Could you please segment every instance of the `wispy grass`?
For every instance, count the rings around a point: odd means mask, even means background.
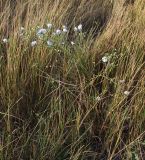
[[[144,160],[145,154],[145,129],[144,125],[145,119],[145,76],[144,72],[145,64],[145,56],[144,52],[145,48],[144,35],[145,35],[144,0],[135,1],[133,4],[122,1],[118,1],[82,0],[77,1],[73,0],[69,1],[65,0],[59,1],[46,0],[40,1],[37,0],[31,1],[26,0],[21,2],[16,2],[8,0],[3,0],[0,4],[0,159],[5,160],[17,159],[60,160],[68,159],[71,160],[85,160],[89,159],[108,160],[114,160],[121,159]]]

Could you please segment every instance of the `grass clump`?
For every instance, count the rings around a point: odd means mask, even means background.
[[[132,2],[119,1],[121,2],[92,0],[88,2],[87,0],[71,1],[62,0],[61,2],[55,1],[30,1],[16,2],[8,0],[0,2],[0,159],[5,160],[17,159],[68,160],[85,160],[89,159],[96,160],[111,160],[126,159],[143,160],[145,156],[145,126],[144,128],[145,114],[144,104],[145,90],[144,71],[145,65],[144,42],[144,0],[140,0]]]

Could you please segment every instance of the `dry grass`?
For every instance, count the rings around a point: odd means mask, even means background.
[[[145,0],[136,0],[133,4],[120,0],[116,1],[110,0],[103,1],[97,0],[44,0],[40,1],[36,0],[22,0],[17,2],[13,0],[1,0],[0,3],[0,159],[5,160],[26,159],[51,160],[127,160],[144,160],[145,154],[145,94],[145,76],[144,72],[145,66],[145,28],[145,10],[144,6]],[[57,44],[52,47],[48,47],[45,42],[51,35],[49,32],[44,41],[38,40],[39,44],[35,47],[31,47],[30,43],[37,39],[35,34],[36,26],[45,27],[48,22],[59,28],[63,25],[68,25],[69,33],[65,36],[51,37]],[[74,34],[73,28],[81,23],[83,24],[83,31],[79,35]],[[25,28],[26,34],[23,38],[19,36],[19,31],[22,26]],[[67,44],[63,46],[58,43],[64,38]],[[104,56],[109,59],[107,63],[101,62]],[[8,38],[8,43],[2,42],[3,38]],[[75,41],[74,45],[70,45],[70,41]]]

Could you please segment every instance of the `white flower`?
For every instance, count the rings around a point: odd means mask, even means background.
[[[105,63],[109,62],[108,61],[108,59],[105,55],[103,58],[102,56],[102,61]]]
[[[81,31],[82,31],[82,24],[78,25],[78,30]]]
[[[67,29],[67,26],[63,25],[62,28],[65,29],[63,28]]]
[[[74,31],[77,32],[78,30],[78,28],[76,27],[74,27]]]
[[[47,43],[48,46],[52,46],[53,45],[52,41],[48,40]]]
[[[5,43],[9,42],[8,41],[8,39],[4,38],[2,41]]]
[[[129,91],[124,91],[124,95],[128,96],[130,93]]]
[[[118,81],[121,83],[125,83],[125,80],[124,79],[122,80]]]
[[[21,27],[20,30],[23,31],[25,30],[24,27]]]
[[[57,29],[56,32],[57,35],[60,35],[61,34],[61,30],[59,29]]]
[[[36,45],[37,45],[37,41],[32,41],[31,44],[32,47]]]
[[[100,101],[101,99],[100,95],[99,97],[98,95],[96,98],[97,101]]]
[[[51,29],[52,28],[52,24],[50,23],[47,24],[48,29]]]
[[[64,24],[63,27],[63,32],[66,32],[64,33],[68,32],[67,28]]]
[[[68,32],[67,28],[63,28],[63,32],[65,33]]]
[[[57,34],[54,32],[51,34],[55,36]]]
[[[21,37],[25,34],[22,33],[20,33],[20,37]]]
[[[43,28],[42,28],[38,30],[37,34],[38,36],[43,35],[47,32],[47,30]]]
[[[71,45],[74,45],[75,44],[72,40],[71,43]]]

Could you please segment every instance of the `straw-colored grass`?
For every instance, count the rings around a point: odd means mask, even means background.
[[[3,160],[87,160],[145,160],[145,124],[145,51],[145,0],[126,1],[124,0],[66,0],[22,0],[18,1],[12,0],[1,0],[0,3],[0,159]],[[37,38],[38,26],[41,28],[47,28],[47,23],[52,23],[53,27],[41,38]],[[57,35],[52,35],[56,28],[62,29],[62,25],[66,25],[68,32]],[[74,27],[80,24],[82,24],[82,30],[75,32]],[[36,45],[32,47],[31,41],[37,41]],[[24,26],[24,31],[19,29]],[[52,45],[47,43],[49,39]]]

